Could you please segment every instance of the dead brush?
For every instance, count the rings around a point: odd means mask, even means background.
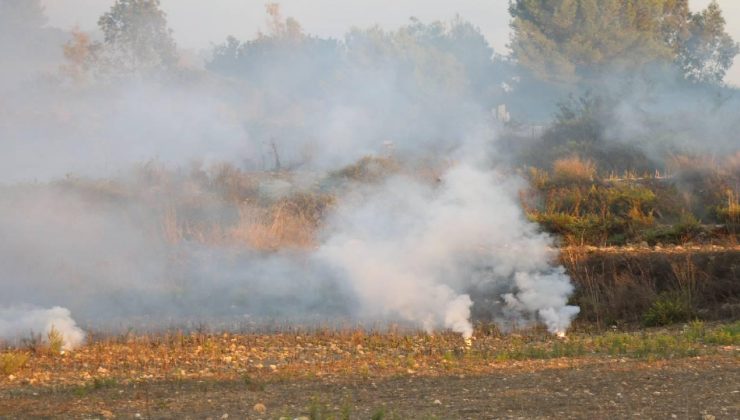
[[[239,223],[226,234],[233,241],[246,244],[252,248],[260,250],[273,250],[287,248],[312,248],[315,244],[315,235],[320,223],[329,207],[334,204],[334,197],[329,195],[311,194],[297,194],[279,201],[267,208],[260,207],[252,203],[244,203],[239,210]]]
[[[386,157],[366,156],[353,164],[345,167],[337,171],[331,173],[332,177],[347,179],[359,182],[377,182],[388,176],[400,171],[400,165],[396,160],[391,157]]]
[[[591,160],[587,159],[583,159],[577,156],[573,156],[565,158],[557,159],[553,164],[553,172],[555,180],[562,182],[592,182],[595,178],[597,169],[595,163]]]
[[[63,351],[65,344],[64,337],[62,333],[53,325],[52,325],[47,335],[47,342],[48,350],[50,354],[59,354]]]

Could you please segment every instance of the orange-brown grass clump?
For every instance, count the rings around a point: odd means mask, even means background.
[[[596,173],[596,166],[593,161],[586,159],[582,159],[577,156],[572,156],[570,157],[558,159],[553,162],[553,171],[555,179],[561,182],[589,182],[595,179]]]
[[[266,208],[257,206],[251,203],[243,203],[239,209],[239,221],[235,226],[226,232],[226,236],[233,241],[244,244],[251,248],[261,250],[272,250],[296,248],[310,248],[315,246],[315,234],[328,208],[334,204],[335,199],[332,195],[316,194],[297,194],[281,200]]]

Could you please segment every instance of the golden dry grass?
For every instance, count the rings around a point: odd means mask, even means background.
[[[553,162],[553,172],[556,179],[563,182],[585,182],[592,181],[596,175],[596,165],[592,160],[586,159],[582,159],[577,156],[572,156],[570,157],[558,159]]]
[[[282,200],[266,208],[257,206],[251,203],[243,203],[239,209],[239,221],[235,226],[225,232],[227,241],[245,245],[251,248],[261,250],[296,249],[307,249],[315,246],[315,235],[319,228],[322,218],[326,212],[327,208],[334,204],[334,196],[314,194],[298,194]]]

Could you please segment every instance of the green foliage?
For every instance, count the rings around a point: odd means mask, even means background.
[[[561,235],[572,244],[605,244],[620,245],[640,237],[646,229],[650,229],[655,222],[653,214],[658,210],[656,193],[647,186],[634,183],[605,183],[597,179],[589,181],[582,175],[563,176],[561,168],[560,174],[551,178],[540,171],[530,171],[530,176],[537,176],[534,184],[542,201],[537,209],[531,209],[529,213],[532,220],[541,224],[546,231]],[[579,174],[589,174],[592,169],[577,169],[567,171]]]
[[[118,382],[113,378],[94,378],[92,381],[85,384],[77,387],[73,389],[73,393],[78,397],[83,397],[94,391],[102,390],[103,389],[112,388],[118,385]]]
[[[676,223],[672,225],[662,225],[647,229],[639,233],[639,238],[650,245],[665,244],[678,244],[685,243],[691,240],[701,233],[703,229],[698,219],[690,213],[684,211]]]
[[[660,294],[643,316],[643,324],[647,326],[663,326],[687,321],[694,316],[694,312],[690,300],[686,294],[674,292]]]
[[[513,340],[506,349],[491,353],[490,357],[500,362],[515,360],[530,360],[566,357],[582,357],[592,355],[607,355],[615,357],[627,357],[641,359],[662,359],[682,357],[693,357],[711,350],[706,348],[707,345],[736,345],[740,340],[740,322],[710,328],[700,321],[691,322],[683,331],[642,331],[633,333],[609,332],[602,334],[570,335],[564,340],[555,340],[551,338],[544,340],[532,336],[525,340]]]
[[[308,408],[309,413],[307,417],[311,420],[320,420],[328,418],[328,408],[324,403],[323,405],[318,398],[314,397],[311,402]]]
[[[385,409],[381,408],[376,411],[375,411],[371,417],[372,420],[383,420],[386,416],[386,414]]]
[[[681,44],[677,60],[684,73],[689,80],[700,82],[722,82],[727,70],[732,66],[734,58],[740,51],[740,47],[726,31],[724,18],[716,0],[712,0],[706,9],[698,13],[690,14],[688,25],[689,27],[688,35]]]
[[[720,328],[705,332],[702,338],[705,343],[719,345],[740,345],[740,322],[736,322],[731,324],[720,327]]]
[[[738,52],[738,46],[725,31],[725,22],[719,7],[714,0],[703,12],[691,13],[686,0],[646,0],[637,2],[629,0],[517,0],[510,3],[513,36],[511,47],[518,62],[541,79],[570,84],[595,80],[607,73],[633,73],[656,63],[675,63],[689,80],[719,82]]]
[[[661,19],[663,15],[663,1],[658,0],[635,2],[623,0],[558,0],[554,1],[536,0],[518,0],[511,3],[510,12],[513,18],[512,24],[513,36],[511,46],[515,57],[524,67],[537,74],[540,78],[557,82],[573,83],[608,70],[635,70],[653,61],[671,59],[671,49],[661,39]]]
[[[176,47],[171,31],[167,26],[166,15],[161,9],[159,0],[117,0],[108,12],[102,15],[98,21],[98,25],[104,36],[104,43],[95,46],[96,53],[101,65],[107,66],[108,71],[122,73],[150,72],[162,68],[171,68],[177,64],[178,57]]]

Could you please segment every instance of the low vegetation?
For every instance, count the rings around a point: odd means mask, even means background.
[[[5,376],[9,376],[17,372],[26,365],[29,359],[29,355],[28,354],[15,351],[11,351],[9,352],[0,354],[0,372]]]
[[[555,160],[552,170],[532,168],[527,173],[533,189],[522,194],[522,201],[530,218],[541,225],[544,230],[557,235],[568,245],[617,246],[644,243],[650,245],[680,245],[692,242],[703,243],[736,243],[738,211],[737,196],[738,174],[732,172],[730,159],[723,165],[711,165],[699,159],[692,160],[682,155],[674,158],[677,163],[672,174],[649,173],[639,174],[628,171],[622,177],[606,174],[600,177],[593,161],[572,157]]]
[[[268,334],[219,334],[175,332],[141,336],[98,337],[74,352],[61,357],[12,351],[4,353],[0,359],[3,375],[0,388],[22,383],[71,386],[80,395],[113,386],[152,381],[182,381],[198,379],[238,381],[255,393],[264,388],[264,384],[275,381],[327,377],[381,378],[399,375],[431,375],[485,372],[497,363],[515,360],[535,360],[567,357],[578,358],[625,357],[639,359],[668,359],[720,353],[736,355],[740,341],[740,323],[708,323],[693,321],[677,328],[628,331],[609,330],[599,333],[587,330],[577,330],[564,339],[558,339],[539,328],[515,331],[505,334],[490,324],[478,324],[472,346],[468,347],[459,335],[452,333],[427,334],[422,332],[367,332],[363,330],[323,330],[287,331]]]

